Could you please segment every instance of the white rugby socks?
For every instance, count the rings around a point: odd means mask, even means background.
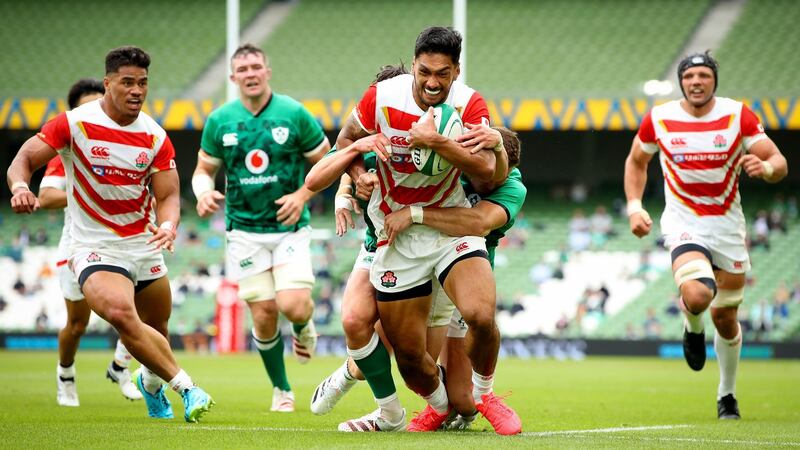
[[[482,396],[488,394],[492,392],[493,382],[493,374],[486,376],[479,374],[473,370],[472,373],[473,392],[473,397],[476,404],[482,403]]]
[[[142,383],[144,388],[147,392],[151,394],[155,394],[159,390],[162,385],[162,380],[158,376],[145,366],[142,366]]]
[[[720,382],[718,388],[718,399],[729,394],[735,394],[735,385],[738,366],[742,345],[742,338],[741,327],[737,321],[738,333],[733,339],[726,339],[720,336],[718,332],[715,332],[714,347],[718,360],[720,372]]]
[[[117,342],[114,357],[115,362],[121,367],[127,368],[132,358],[130,354],[122,343],[120,339],[118,339]]]
[[[681,299],[682,309],[684,313],[686,330],[692,333],[700,333],[704,331],[703,313],[695,314],[691,313],[688,309],[686,304],[682,298]]]
[[[195,386],[188,374],[182,369],[181,369],[169,383],[170,388],[176,392],[181,393]]]

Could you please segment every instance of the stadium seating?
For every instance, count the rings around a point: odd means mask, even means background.
[[[800,21],[800,4],[791,0],[764,0],[747,3],[741,16],[716,54],[720,62],[720,94],[729,96],[738,97],[755,94],[763,95],[784,96],[797,94],[797,83],[796,70],[800,65],[800,56],[795,45],[800,41],[800,29],[797,25]],[[763,30],[774,30],[769,33]]]
[[[642,95],[642,85],[647,79],[660,78],[711,1],[675,0],[660,2],[625,1],[599,2],[589,0],[566,2],[510,0],[499,0],[494,2],[470,1],[468,7],[468,81],[488,96],[533,96]],[[452,25],[452,3],[418,0],[393,3],[363,0],[338,3],[334,9],[325,0],[304,0],[287,20],[264,45],[271,57],[275,75],[273,83],[277,90],[299,97],[357,97],[372,79],[380,66],[403,61],[410,65],[415,37],[426,25]],[[307,27],[311,23],[331,26]]]
[[[0,54],[0,65],[5,68],[0,85],[0,97],[48,96],[58,98],[65,98],[68,87],[79,78],[88,77],[100,78],[104,75],[103,57],[110,48],[123,45],[137,45],[150,52],[152,59],[150,75],[151,85],[150,97],[179,97],[183,91],[225,47],[225,2],[211,0],[141,1],[134,5],[111,7],[108,2],[93,0],[76,3],[57,0],[44,0],[33,3],[13,1],[0,3],[0,17],[4,18],[0,33],[3,42],[9,43]],[[240,13],[242,26],[246,25],[265,4],[267,0],[240,0]]]

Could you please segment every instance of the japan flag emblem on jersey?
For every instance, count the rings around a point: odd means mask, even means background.
[[[269,164],[269,158],[267,154],[264,150],[258,149],[253,149],[247,153],[245,160],[245,164],[247,169],[252,173],[257,175],[262,173],[266,171]]]
[[[289,136],[289,129],[285,127],[276,127],[271,129],[272,135],[275,142],[280,145],[284,144],[287,140]]]

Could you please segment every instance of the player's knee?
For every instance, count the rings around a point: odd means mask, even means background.
[[[681,295],[687,305],[691,308],[701,308],[703,311],[709,305],[714,297],[714,287],[713,280],[707,279],[697,279],[684,282],[681,286]]]
[[[493,328],[495,324],[495,312],[494,308],[490,308],[485,305],[475,305],[477,306],[464,308],[461,311],[463,319],[471,329],[478,333],[482,333]]]
[[[257,303],[257,307],[251,307],[251,313],[254,324],[263,324],[276,322],[278,318],[279,312],[275,301],[265,301]]]
[[[685,303],[692,309],[696,308],[705,309],[717,293],[717,287],[712,266],[707,259],[701,258],[688,261],[676,269],[674,273],[674,279],[680,290]]]
[[[135,325],[139,322],[139,318],[134,309],[126,305],[115,305],[106,309],[105,318],[119,333],[124,334],[133,332]]]
[[[87,323],[79,319],[72,319],[67,321],[65,328],[65,332],[74,338],[80,337],[84,335],[86,331]]]
[[[374,331],[374,327],[375,319],[357,311],[348,311],[342,315],[342,324],[344,333],[349,339],[359,341],[368,341],[371,337]]]

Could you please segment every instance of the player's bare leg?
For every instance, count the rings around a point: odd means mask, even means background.
[[[268,376],[273,386],[273,397],[270,410],[278,412],[294,412],[294,395],[291,389],[286,372],[284,357],[284,345],[282,335],[278,326],[279,309],[275,299],[270,300],[254,301],[248,303],[253,318],[253,337],[255,345],[258,350]]]
[[[472,394],[473,385],[471,379],[472,368],[466,350],[464,338],[447,337],[439,358],[446,371],[447,381],[446,386],[449,400],[454,411],[459,416],[447,425],[449,429],[467,429],[477,416],[478,412],[475,407],[475,403]]]
[[[454,302],[468,326],[466,348],[472,367],[473,395],[476,407],[493,426],[498,434],[516,434],[521,432],[521,422],[517,414],[503,402],[502,398],[495,396],[492,390],[500,342],[500,337],[495,318],[496,289],[493,275],[488,259],[473,257],[456,262],[451,268],[443,285],[446,293]]]
[[[115,272],[97,271],[88,276],[82,287],[86,300],[92,309],[111,324],[117,330],[124,345],[143,366],[135,375],[145,398],[150,416],[157,418],[172,418],[172,411],[159,378],[168,381],[171,388],[182,395],[185,408],[185,420],[195,422],[214,402],[207,394],[195,386],[188,374],[179,368],[166,338],[168,321],[171,309],[171,296],[168,279],[164,277],[154,281],[135,296],[133,283],[125,276]]]
[[[170,380],[178,373],[179,369],[165,336],[167,332],[166,325],[169,316],[164,320],[158,320],[150,313],[150,319],[158,328],[143,322],[136,310],[134,302],[134,287],[130,279],[118,273],[103,271],[99,271],[91,274],[86,280],[82,287],[87,302],[97,314],[112,325],[118,331],[125,346],[135,358],[163,379]],[[157,282],[147,288],[152,289]],[[165,277],[163,283],[168,283]],[[144,315],[149,315],[145,310]]]
[[[65,327],[58,332],[59,363],[57,367],[57,401],[60,406],[79,406],[79,400],[76,385],[74,359],[80,342],[80,338],[84,334],[89,321],[91,310],[86,301],[72,301],[65,299],[67,311],[67,321]]]
[[[426,324],[431,308],[431,295],[396,301],[378,301],[378,309],[382,327],[394,351],[399,370],[409,388],[425,399],[428,404],[422,412],[412,419],[407,428],[408,431],[434,431],[439,428],[448,415],[449,405],[442,375],[434,360],[427,352],[426,340],[427,328]]]
[[[378,313],[374,290],[369,280],[369,270],[354,270],[349,277],[343,297],[342,318],[348,352],[347,362],[317,387],[312,398],[312,411],[318,414],[330,411],[358,380],[367,379],[379,409],[365,416],[340,423],[338,427],[339,431],[399,431],[405,427],[405,412],[397,396],[396,388],[391,371],[391,364],[388,348],[381,337],[382,331],[377,325]]]
[[[715,300],[720,301],[720,307],[711,306],[711,317],[716,329],[714,345],[719,365],[720,375],[720,382],[718,387],[717,400],[718,418],[723,419],[739,419],[740,415],[735,392],[736,378],[742,344],[742,337],[740,325],[738,321],[738,305],[743,299],[743,291],[745,280],[745,274],[733,274],[723,271],[717,271],[717,280],[719,291]]]

